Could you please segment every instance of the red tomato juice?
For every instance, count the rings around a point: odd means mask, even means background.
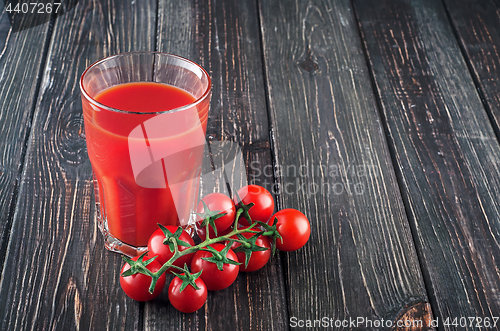
[[[94,176],[97,202],[100,207],[100,216],[107,221],[107,229],[112,236],[127,244],[137,247],[146,246],[149,237],[157,228],[157,223],[168,225],[187,225],[193,200],[197,195],[199,170],[201,166],[208,113],[208,99],[193,104],[195,97],[182,89],[169,85],[151,82],[136,82],[117,85],[104,90],[93,97],[100,104],[122,111],[115,111],[84,100],[83,105],[87,145]],[[191,105],[179,110],[175,108]]]

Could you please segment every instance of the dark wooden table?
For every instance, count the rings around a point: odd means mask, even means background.
[[[390,322],[392,329],[421,330],[430,324],[437,330],[500,330],[500,3],[489,0],[348,1],[200,0],[80,0],[74,9],[29,29],[12,29],[5,10],[0,17],[0,330],[314,330],[383,330]],[[206,305],[195,314],[181,314],[169,305],[166,291],[152,303],[136,303],[125,296],[118,283],[121,257],[105,250],[96,223],[91,168],[86,149],[78,79],[88,65],[108,55],[135,50],[157,50],[183,55],[203,65],[213,77],[213,93],[207,136],[210,142],[237,144],[243,152],[247,181],[266,186],[276,197],[278,209],[289,207],[302,210],[311,220],[312,234],[307,246],[296,252],[279,254],[261,271],[241,275],[229,289],[210,293]],[[245,173],[228,170],[228,182],[235,189],[245,180]],[[414,328],[398,328],[397,321],[413,321]],[[227,185],[221,182],[207,191],[223,191]]]

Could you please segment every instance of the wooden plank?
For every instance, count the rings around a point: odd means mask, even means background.
[[[492,118],[497,137],[500,136],[500,88],[498,80],[500,76],[500,32],[498,28],[500,24],[500,18],[497,13],[500,12],[500,5],[497,1],[485,0],[472,1],[462,0],[452,2],[448,1],[444,1],[446,7],[460,45],[465,55],[466,60],[472,71],[473,78],[480,90],[483,101]]]
[[[356,0],[354,4],[383,113],[399,174],[402,191],[413,228],[434,311],[440,320],[440,329],[455,330],[453,325],[444,325],[444,320],[465,317],[490,318],[500,316],[500,302],[498,298],[500,283],[500,245],[500,205],[498,198],[500,191],[500,147],[478,95],[441,2],[429,0],[374,3],[370,1]],[[461,330],[476,330],[475,325],[466,324]]]
[[[217,168],[222,166],[220,160],[241,150],[244,163],[230,163],[218,170],[225,172],[231,192],[248,182],[245,175],[245,163],[250,177],[261,167],[271,164],[267,113],[260,46],[258,20],[255,1],[192,1],[184,2],[161,0],[159,10],[158,50],[175,53],[200,63],[212,76],[213,92],[207,132]],[[239,275],[236,283],[222,291],[209,293],[207,304],[196,314],[181,314],[168,305],[145,304],[145,330],[164,330],[168,329],[185,330],[197,329],[214,330],[283,330],[287,328],[286,303],[284,297],[284,286],[280,260],[277,256],[272,262],[257,272]],[[219,176],[209,187],[204,187],[205,193],[216,191],[228,192],[224,186],[223,176]],[[164,292],[163,300],[168,301]],[[254,161],[254,168],[249,166]]]
[[[18,182],[21,175],[23,156],[26,150],[26,143],[30,131],[36,95],[45,48],[48,41],[49,23],[43,24],[28,30],[13,33],[7,12],[3,11],[0,15],[0,79],[2,88],[0,90],[0,271],[3,266],[4,257],[12,223],[12,212],[18,188]],[[22,27],[29,23],[22,17],[17,23]]]
[[[415,321],[429,319],[431,314],[418,262],[404,208],[377,109],[350,1],[318,1],[287,3],[261,1],[260,8],[263,37],[263,46],[274,135],[274,148],[281,189],[279,200],[282,206],[302,210],[310,219],[312,231],[309,243],[300,251],[284,255],[289,306],[290,326],[299,326],[298,320],[320,320],[325,317],[342,322],[351,319],[388,320],[394,323],[403,316]],[[369,325],[359,324],[358,329],[370,329]],[[317,325],[312,329],[323,329]]]
[[[119,285],[120,256],[106,251],[103,246],[103,240],[96,225],[92,191],[91,168],[87,155],[83,133],[83,120],[78,79],[86,67],[100,58],[115,53],[133,50],[154,50],[156,1],[82,1],[71,11],[56,20],[33,122],[13,225],[0,287],[0,317],[2,329],[69,330],[111,329],[115,330],[136,329],[140,326],[141,305],[129,303]]]

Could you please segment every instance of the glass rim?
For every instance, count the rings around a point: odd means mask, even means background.
[[[202,66],[193,61],[181,56],[170,53],[155,51],[134,51],[132,52],[126,52],[108,56],[99,60],[88,66],[82,74],[79,83],[81,92],[87,101],[96,106],[110,111],[127,114],[150,115],[178,112],[191,108],[197,105],[207,98],[212,88],[210,75],[208,73]],[[88,94],[83,85],[84,78],[89,70],[106,61],[116,58],[137,54],[150,54],[154,55],[156,54],[172,58],[189,63],[199,68],[206,77],[208,81],[207,88],[199,98],[183,106],[168,110],[164,110],[156,112],[147,112],[129,111],[111,107],[103,104],[94,99],[93,97]]]

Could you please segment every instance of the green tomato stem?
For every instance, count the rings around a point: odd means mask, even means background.
[[[249,227],[241,229],[237,229],[238,220],[239,216],[243,213],[243,209],[239,209],[236,214],[236,219],[234,225],[236,226],[234,230],[229,233],[225,235],[213,238],[209,238],[209,234],[208,223],[207,226],[207,236],[205,240],[199,244],[188,248],[182,251],[179,251],[178,246],[174,238],[171,238],[174,245],[174,253],[172,257],[166,262],[162,266],[157,272],[153,273],[154,277],[158,277],[171,267],[181,270],[182,272],[186,272],[190,271],[172,264],[181,257],[195,252],[210,245],[223,241],[229,240],[229,238],[234,237],[239,234],[250,232],[254,233],[253,228],[258,224],[253,222]],[[245,240],[235,239],[231,239],[236,242],[245,243]]]

